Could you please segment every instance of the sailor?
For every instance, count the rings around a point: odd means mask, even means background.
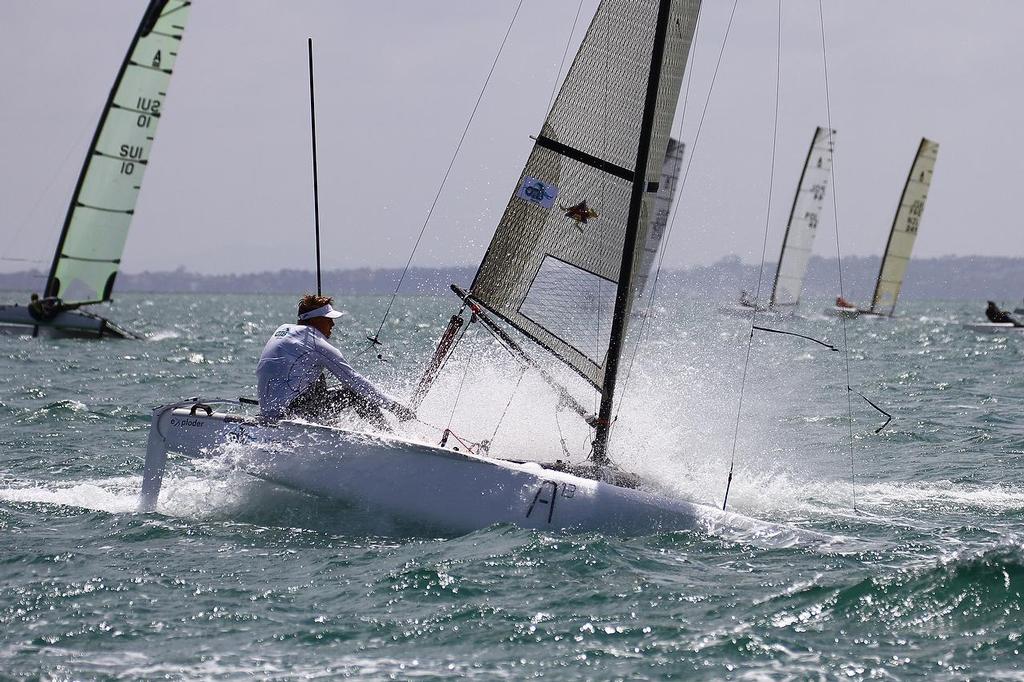
[[[299,417],[312,421],[323,422],[338,416],[342,411],[350,409],[378,428],[390,430],[380,409],[386,409],[403,421],[415,418],[414,411],[383,394],[350,365],[340,351],[328,342],[336,319],[343,314],[331,308],[332,298],[307,294],[299,303],[297,324],[282,324],[267,342],[256,369],[261,415],[272,418]],[[329,371],[341,382],[340,387],[328,388],[323,370]]]
[[[989,300],[985,311],[986,316],[990,322],[1003,324],[1008,323],[1012,324],[1016,327],[1024,326],[1016,320],[1008,313],[1004,311],[993,301]]]
[[[53,319],[61,312],[75,308],[78,306],[65,305],[59,297],[52,296],[41,298],[36,293],[32,293],[30,302],[28,306],[29,313],[36,321],[48,321]]]

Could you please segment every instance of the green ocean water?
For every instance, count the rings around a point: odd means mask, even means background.
[[[1022,336],[976,334],[959,325],[980,318],[981,305],[906,302],[896,320],[857,320],[847,323],[849,379],[844,354],[792,336],[755,334],[739,403],[749,329],[746,321],[719,314],[715,304],[686,298],[663,301],[630,368],[614,433],[613,458],[673,495],[720,506],[735,440],[736,474],[729,500],[730,510],[845,538],[825,548],[769,543],[735,533],[662,532],[638,537],[527,531],[504,525],[457,537],[427,537],[397,523],[244,476],[223,462],[172,460],[157,513],[135,513],[150,408],[181,398],[254,395],[254,362],[271,331],[294,314],[289,296],[124,296],[111,308],[109,317],[151,337],[142,343],[0,336],[0,679],[450,678],[661,679],[1022,679],[1024,459]],[[586,433],[530,373],[523,378],[486,336],[473,334],[461,345],[407,435],[431,441],[447,423],[467,441],[493,437],[495,454],[544,458],[585,456]],[[397,397],[406,397],[453,308],[451,300],[402,296],[382,332],[383,349],[365,350],[384,307],[380,298],[346,298],[335,341],[361,371]],[[766,325],[797,331],[843,347],[842,322],[818,315],[813,301],[799,320],[764,320]],[[895,417],[878,435],[884,417],[846,389],[848,383]]]

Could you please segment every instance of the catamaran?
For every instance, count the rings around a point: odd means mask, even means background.
[[[937,142],[922,138],[909,173],[899,202],[883,257],[870,308],[866,309],[838,305],[826,310],[826,314],[845,317],[869,316],[882,317],[892,317],[905,275],[922,217],[937,158],[939,146]]]
[[[536,462],[527,452],[514,459],[490,456],[487,442],[467,443],[446,429],[439,445],[389,435],[296,421],[258,418],[241,413],[239,401],[193,399],[160,406],[152,413],[139,509],[156,508],[170,451],[194,458],[227,456],[241,471],[285,487],[345,501],[379,515],[449,533],[463,533],[501,522],[531,528],[645,533],[663,529],[711,529],[723,526],[773,534],[792,530],[662,494],[614,464],[609,450],[615,393],[628,326],[639,317],[632,309],[649,273],[665,224],[657,222],[679,174],[668,137],[700,5],[699,0],[602,0],[542,128],[472,284],[466,288],[452,286],[460,301],[415,391],[413,405],[428,392],[468,326],[484,326],[511,355],[554,387],[561,405],[592,427],[592,450],[586,462]],[[550,371],[559,361],[600,394],[600,407],[594,415]],[[547,353],[552,362],[541,364],[520,342]]]
[[[159,121],[163,114],[167,91],[191,4],[190,0],[150,0],[115,80],[89,148],[67,212],[42,297],[37,296],[27,305],[0,305],[0,324],[32,329],[33,336],[44,330],[61,334],[140,338],[105,318],[82,307],[111,301],[113,288]]]
[[[721,308],[723,313],[748,315],[753,311],[792,314],[798,305],[816,234],[831,173],[836,131],[817,126],[808,151],[789,215],[771,295],[767,307],[761,306],[745,291],[741,293],[738,306]]]

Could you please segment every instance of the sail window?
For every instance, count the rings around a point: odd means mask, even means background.
[[[583,353],[590,361],[599,366],[603,364],[603,354],[607,351],[617,283],[549,255],[544,258],[519,309],[519,313],[565,343]]]

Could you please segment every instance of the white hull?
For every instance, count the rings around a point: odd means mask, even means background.
[[[1005,333],[1024,332],[1024,327],[1016,326],[1011,323],[1000,323],[987,322],[983,323],[966,323],[961,325],[966,329],[978,332],[989,333]]]
[[[495,524],[512,524],[529,529],[565,529],[633,534],[643,534],[665,530],[737,530],[768,537],[781,535],[821,541],[824,537],[722,511],[714,508],[547,469],[535,463],[518,463],[478,456],[401,439],[291,421],[267,421],[179,406],[165,406],[154,410],[139,508],[144,511],[155,509],[168,451],[191,457],[227,456],[240,471],[282,486],[350,503],[373,513],[447,533],[462,534]]]
[[[27,306],[13,305],[0,305],[0,325],[15,327],[24,333],[37,334],[41,332],[59,335],[70,335],[99,337],[108,336],[119,338],[133,338],[135,335],[120,328],[104,318],[84,311],[72,310],[60,312],[51,319],[43,321],[32,318]]]
[[[718,312],[724,315],[749,319],[756,312],[758,316],[766,316],[775,318],[792,317],[796,316],[795,307],[790,309],[755,307],[741,304],[719,305]]]
[[[863,312],[855,307],[833,306],[822,311],[827,316],[850,319],[858,317]]]

